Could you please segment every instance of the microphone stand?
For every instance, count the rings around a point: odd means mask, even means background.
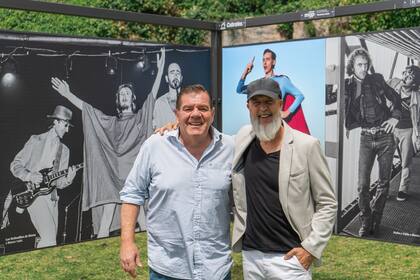
[[[67,243],[66,242],[67,234],[67,227],[68,211],[69,209],[73,204],[76,200],[76,199],[80,197],[80,192],[78,195],[74,197],[72,201],[65,207],[65,213],[64,224],[64,228],[62,236],[63,240],[63,244]],[[77,235],[76,237],[76,242],[77,240]],[[78,212],[78,216],[80,215]],[[79,217],[78,220],[79,222]]]

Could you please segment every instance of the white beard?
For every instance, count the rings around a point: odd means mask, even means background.
[[[261,141],[265,141],[264,142],[273,140],[276,136],[282,124],[282,119],[279,111],[278,113],[274,114],[273,117],[273,121],[270,123],[265,125],[261,125],[259,122],[258,117],[255,117],[255,118],[251,116],[251,122],[252,126],[257,138]]]

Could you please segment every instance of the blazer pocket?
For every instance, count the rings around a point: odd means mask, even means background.
[[[291,173],[291,174],[289,178],[289,187],[288,196],[290,200],[290,201],[297,202],[303,199],[304,199],[305,202],[307,200],[309,181],[308,175],[308,171],[306,168],[302,168],[304,169],[301,169],[296,172]]]
[[[290,177],[296,177],[300,175],[305,173],[307,169],[306,168],[302,168],[302,169],[295,171],[291,172]]]

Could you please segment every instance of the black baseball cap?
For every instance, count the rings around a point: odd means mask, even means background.
[[[259,95],[263,95],[269,97],[273,99],[281,99],[281,91],[277,82],[270,78],[261,78],[250,83],[247,87],[247,100],[249,100],[253,97]]]

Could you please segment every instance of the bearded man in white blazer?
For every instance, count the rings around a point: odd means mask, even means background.
[[[249,110],[252,125],[243,127],[235,137],[235,154],[232,173],[233,195],[235,204],[234,211],[234,226],[232,240],[233,251],[242,251],[244,279],[311,279],[311,263],[318,263],[332,233],[337,210],[337,204],[327,164],[318,140],[311,136],[290,128],[281,118],[282,102],[280,88],[273,79],[260,79],[250,83],[247,90],[248,98],[247,106]]]

